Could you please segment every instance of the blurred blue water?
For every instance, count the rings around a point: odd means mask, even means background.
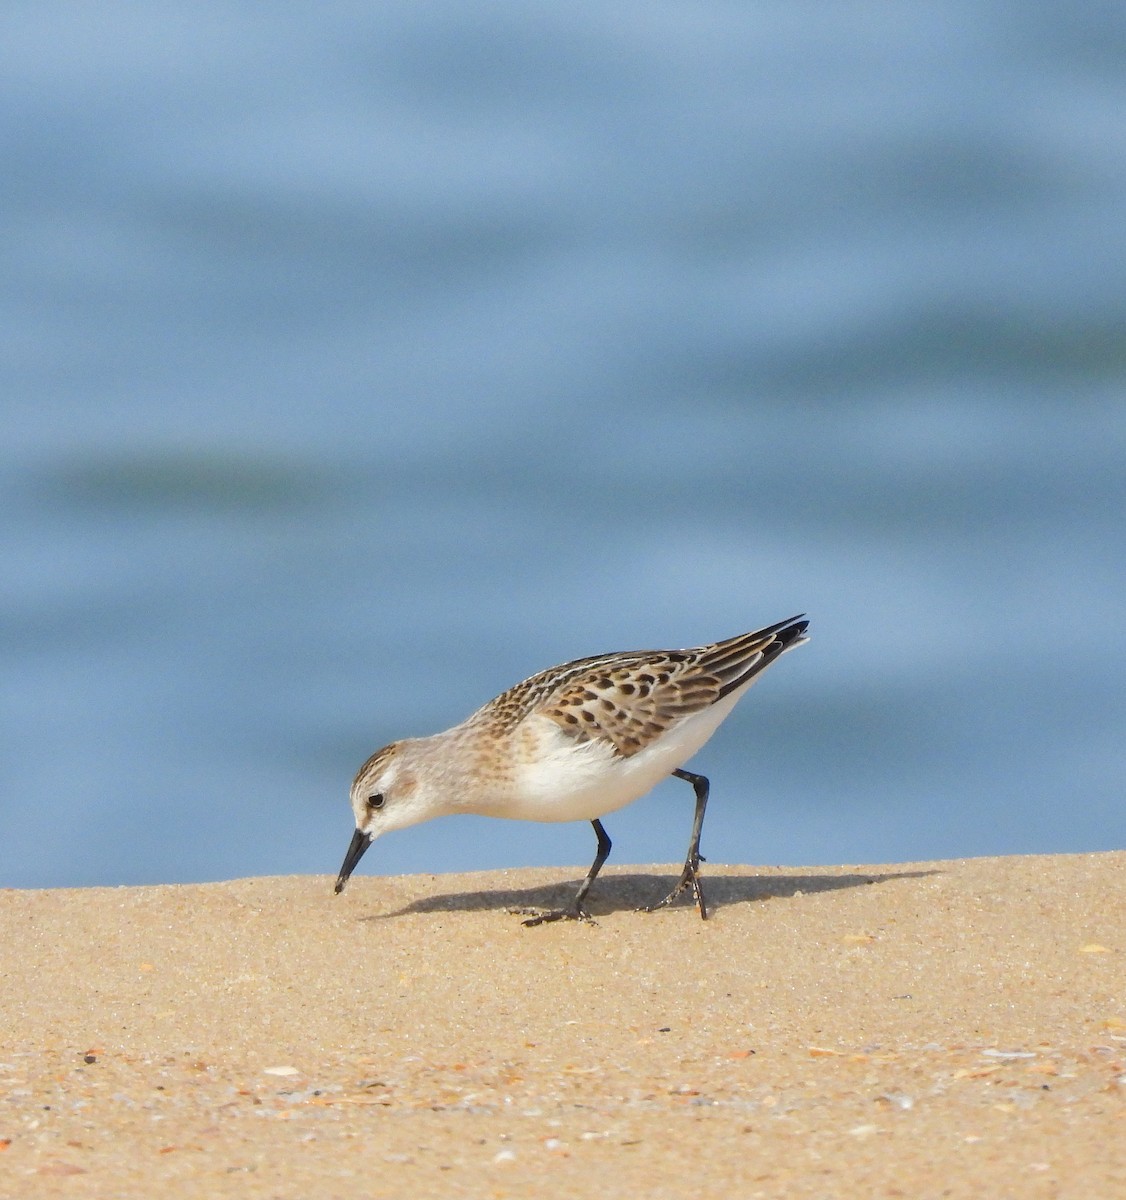
[[[218,0],[201,6],[11,4],[0,18],[0,433],[0,883],[23,886],[198,880],[267,873],[336,871],[352,829],[346,790],[356,766],[383,741],[447,726],[514,681],[553,663],[602,650],[697,644],[807,610],[814,640],[762,680],[695,762],[714,782],[703,848],[713,862],[833,863],[1126,845],[1126,537],[1126,139],[1126,16],[1111,4],[614,5],[279,4],[257,11]],[[364,869],[430,871],[590,861],[590,829],[462,819],[431,823],[379,843]],[[691,792],[675,780],[609,821],[617,862],[678,861],[687,843]]]

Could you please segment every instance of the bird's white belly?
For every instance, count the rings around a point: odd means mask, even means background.
[[[577,743],[548,718],[530,717],[527,722],[535,728],[537,753],[524,762],[514,765],[511,787],[495,814],[517,819],[551,822],[591,820],[622,808],[642,796],[689,759],[704,744],[735,705],[740,694],[733,694],[671,727],[663,736],[628,758],[617,755],[608,743],[599,741]]]

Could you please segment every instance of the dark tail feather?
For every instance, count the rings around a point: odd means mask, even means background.
[[[806,640],[805,634],[810,622],[801,614],[762,629],[718,643],[707,657],[704,665],[722,677],[726,676],[720,690],[719,699],[742,686],[772,663],[782,654]]]

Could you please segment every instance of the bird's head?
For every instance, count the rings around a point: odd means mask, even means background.
[[[384,833],[418,823],[427,818],[424,790],[420,785],[419,773],[412,766],[411,741],[401,741],[392,743],[373,754],[359,770],[352,785],[350,798],[355,820],[355,830],[335,885],[335,892],[339,894],[361,858],[373,841]]]

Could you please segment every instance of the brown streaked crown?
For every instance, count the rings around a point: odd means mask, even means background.
[[[375,773],[398,752],[398,743],[392,743],[385,746],[371,755],[357,772],[353,783],[353,787],[362,779]]]

